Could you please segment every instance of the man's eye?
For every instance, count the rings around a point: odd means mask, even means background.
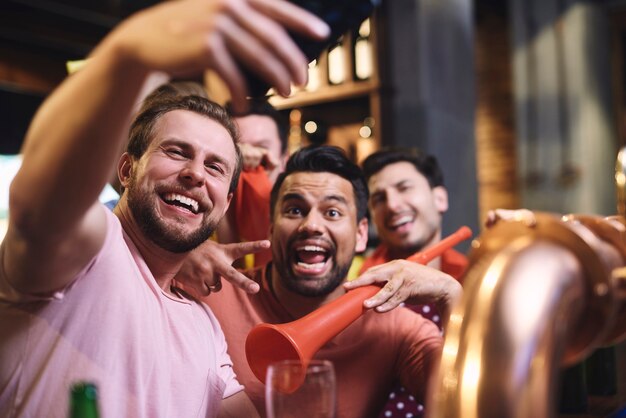
[[[341,216],[341,212],[335,209],[330,209],[327,211],[327,215],[330,217],[335,218]]]
[[[184,156],[183,152],[181,150],[177,149],[170,149],[166,150],[166,153],[173,156]]]
[[[213,163],[210,163],[206,164],[206,166],[207,168],[213,171],[218,171],[216,172],[222,173],[224,172],[223,168],[219,164]]]
[[[291,207],[286,209],[285,213],[289,215],[300,215],[302,212],[300,208],[295,207]]]

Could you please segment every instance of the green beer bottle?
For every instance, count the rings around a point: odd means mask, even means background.
[[[99,418],[97,387],[93,383],[87,382],[78,382],[73,384],[70,391],[70,397],[69,418]]]

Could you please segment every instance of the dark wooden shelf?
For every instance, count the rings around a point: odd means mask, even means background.
[[[278,96],[274,96],[270,98],[270,103],[280,110],[315,105],[367,96],[377,91],[379,87],[378,83],[369,79],[368,81],[348,82],[338,85],[330,85],[322,87],[315,91],[300,90],[295,92],[290,97],[286,98]]]

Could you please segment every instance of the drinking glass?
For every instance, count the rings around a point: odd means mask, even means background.
[[[322,360],[311,360],[305,370],[299,360],[286,360],[270,364],[267,371],[265,393],[267,418],[335,418],[336,408],[336,385],[334,367],[330,361]]]

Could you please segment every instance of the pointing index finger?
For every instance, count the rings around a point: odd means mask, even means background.
[[[233,260],[238,259],[248,254],[254,254],[259,252],[270,248],[270,240],[260,240],[258,241],[253,241],[237,243],[233,244],[229,244],[228,249],[229,253]]]

